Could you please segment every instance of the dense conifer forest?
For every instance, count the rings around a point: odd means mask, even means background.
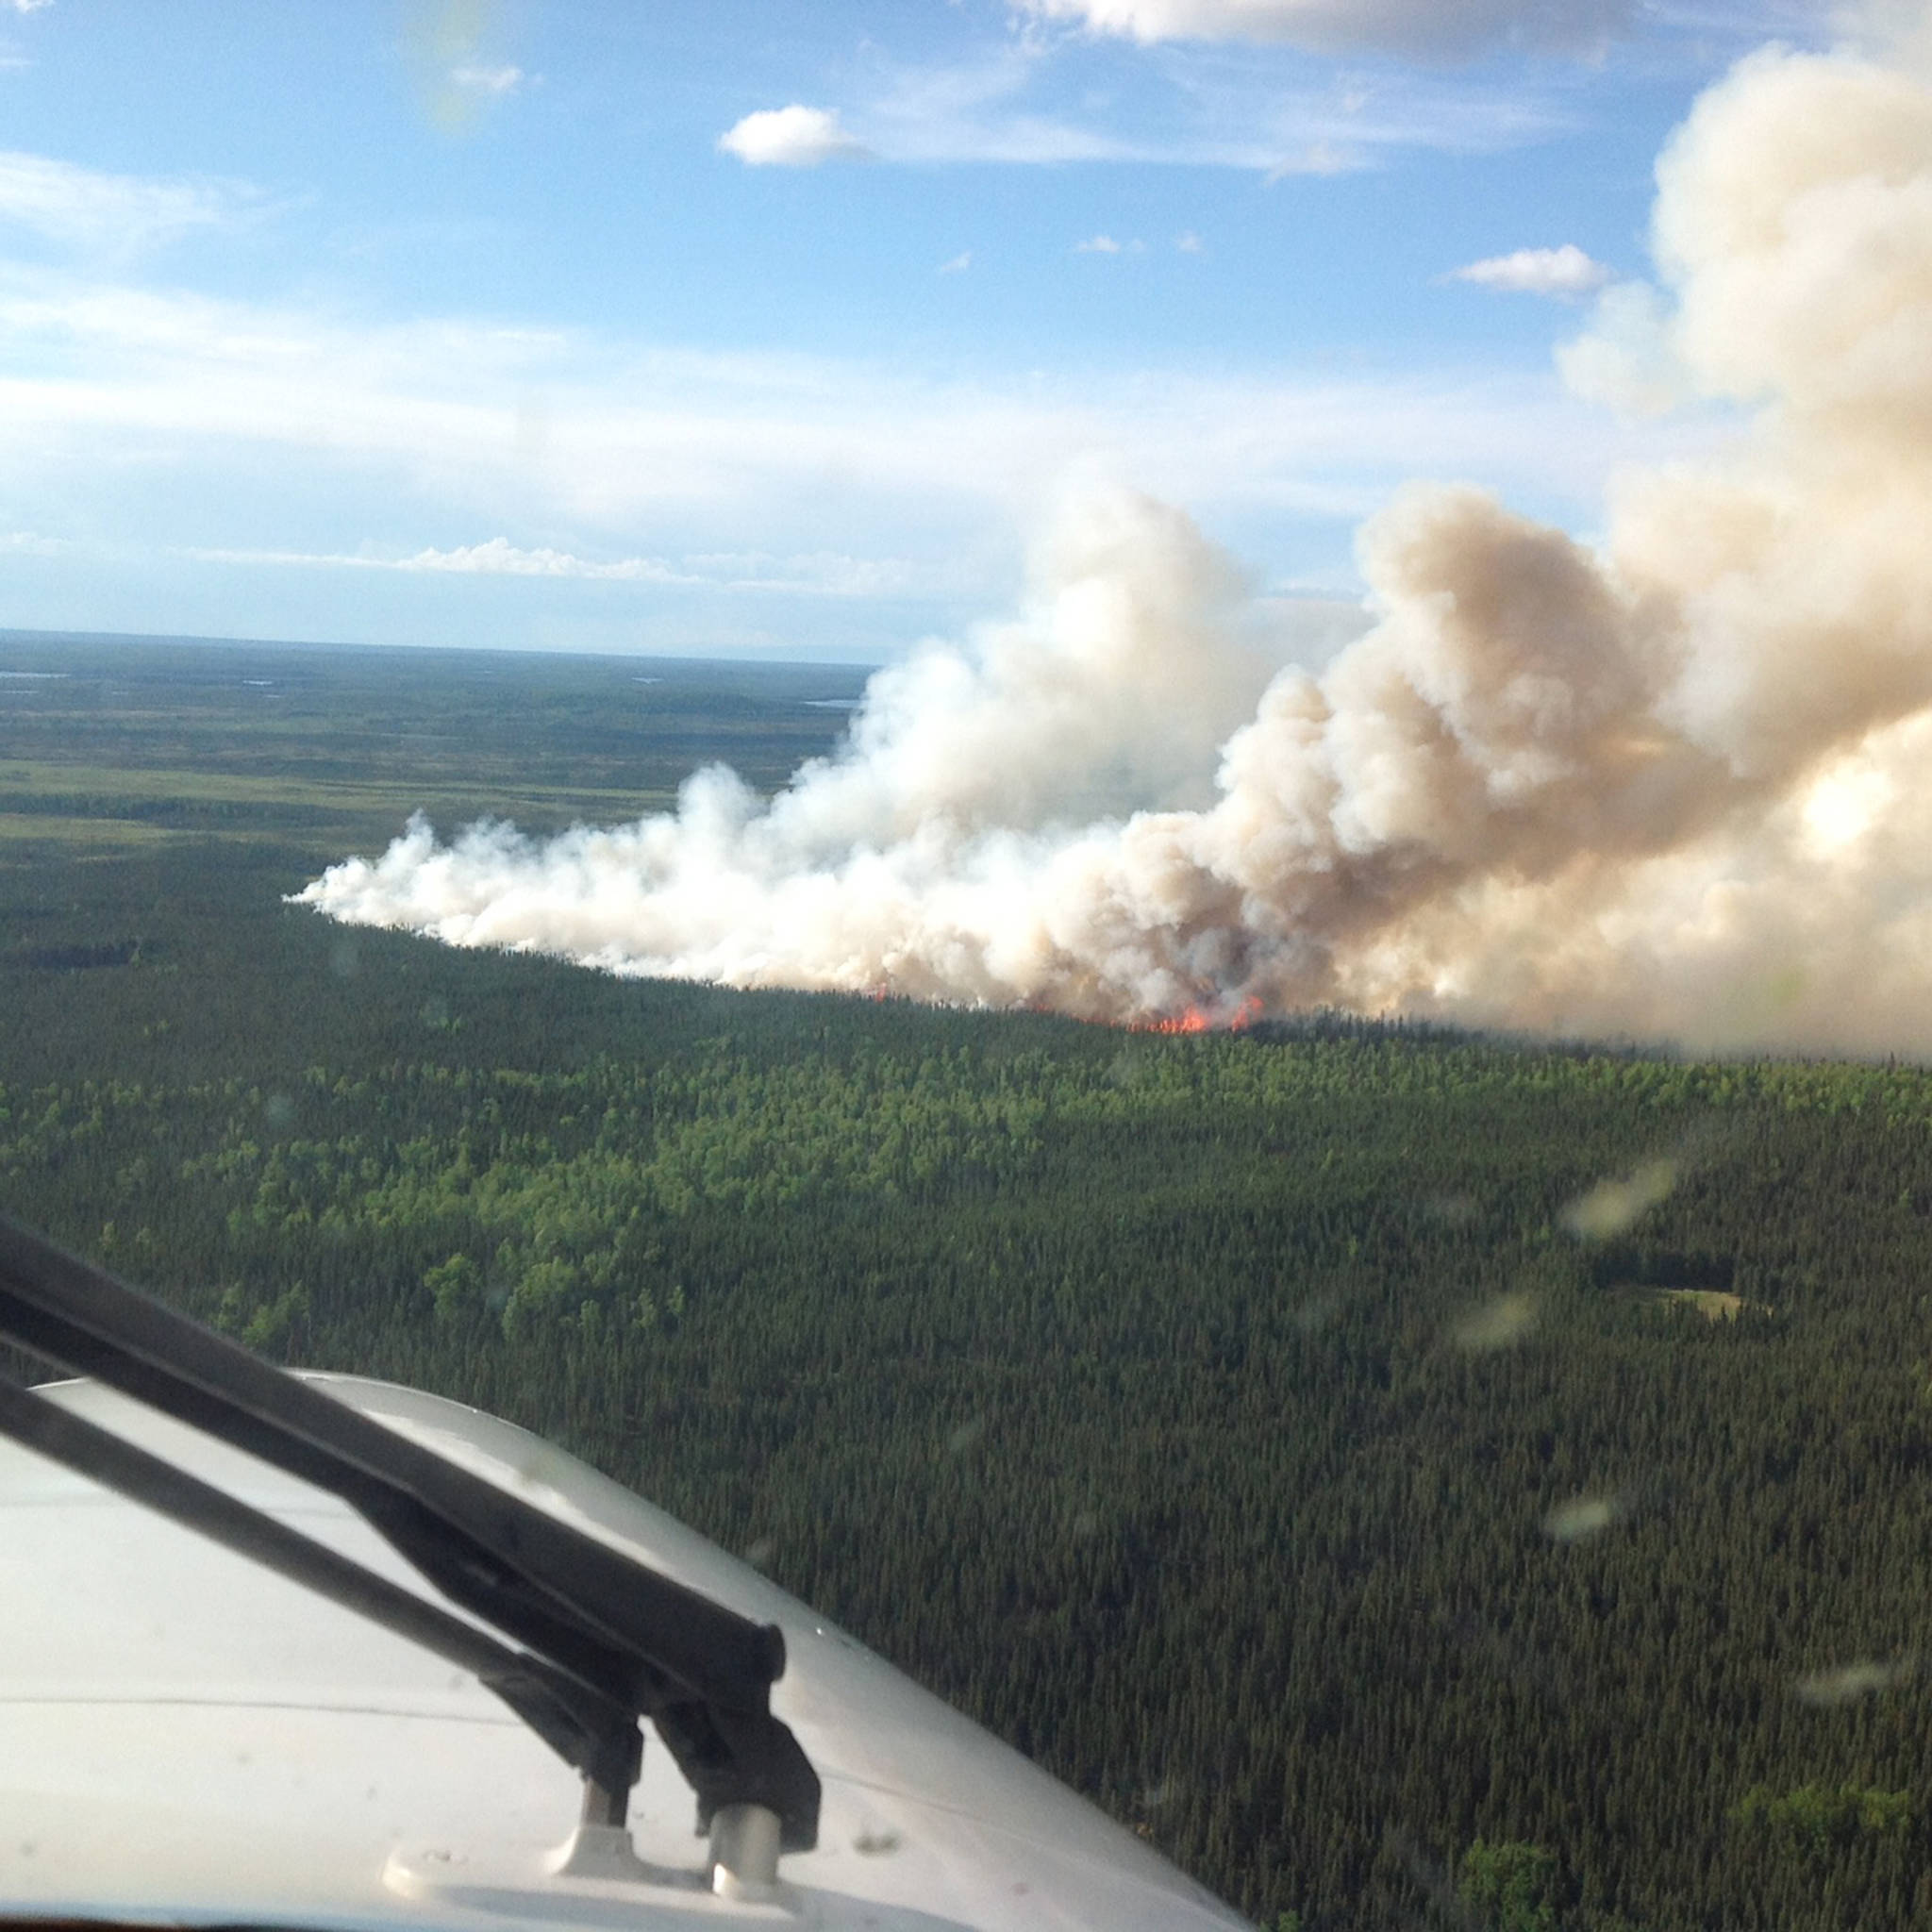
[[[280,1360],[388,1375],[474,1402],[551,1435],[751,1559],[1127,1823],[1261,1923],[1313,1928],[1899,1928],[1932,1918],[1932,1807],[1922,1669],[1932,1651],[1932,1074],[1901,1066],[1697,1062],[1632,1048],[1502,1041],[1315,1015],[1197,1038],[1112,1031],[1046,1018],[613,980],[557,964],[339,928],[282,901],[325,861],[392,833],[413,801],[558,818],[644,808],[722,745],[767,784],[830,739],[853,674],[712,674],[641,702],[634,667],[515,660],[525,724],[503,723],[506,663],[0,640],[0,668],[68,674],[0,685],[0,1206]]]

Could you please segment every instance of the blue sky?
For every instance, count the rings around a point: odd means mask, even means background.
[[[1065,491],[1122,482],[1182,506],[1241,558],[1263,594],[1316,606],[1355,593],[1354,526],[1407,477],[1465,478],[1587,535],[1611,470],[1722,434],[1714,418],[1626,418],[1566,393],[1551,360],[1603,291],[1650,275],[1644,239],[1656,154],[1698,91],[1754,44],[1824,39],[1823,6],[1582,0],[708,0],[704,5],[183,0],[0,0],[0,626],[877,660],[1013,607],[1034,537]]]

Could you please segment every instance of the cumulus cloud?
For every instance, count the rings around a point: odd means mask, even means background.
[[[1593,52],[1630,24],[1635,0],[1460,0],[1453,6],[1442,0],[1020,0],[1028,11],[1043,19],[1074,21],[1091,30],[1148,42],[1185,40],[1285,42],[1325,51],[1375,48],[1441,58],[1464,58],[1496,45],[1577,53]]]
[[[1610,279],[1611,271],[1573,243],[1554,248],[1527,248],[1465,265],[1451,272],[1451,278],[1493,290],[1574,299],[1595,291]]]
[[[1087,254],[1117,255],[1122,252],[1122,244],[1108,234],[1101,233],[1074,244],[1074,252]]]
[[[39,11],[52,5],[52,0],[4,0],[4,6],[18,14],[25,15]]]
[[[743,117],[717,140],[718,148],[752,166],[814,167],[830,160],[871,158],[871,151],[842,127],[837,111],[793,104],[783,108],[756,111]]]
[[[1325,1003],[1522,1026],[1675,1035],[1699,1043],[1932,1051],[1932,608],[1923,559],[1932,501],[1932,87],[1866,59],[1774,51],[1748,60],[1704,98],[1661,161],[1655,236],[1674,358],[1699,390],[1757,408],[1756,432],[1724,458],[1657,466],[1618,484],[1597,548],[1509,512],[1478,490],[1415,487],[1369,523],[1360,541],[1375,622],[1318,674],[1283,663],[1240,572],[1178,511],[1126,494],[1076,503],[1044,541],[1021,616],[877,674],[843,745],[767,802],[718,766],[691,777],[675,813],[540,843],[485,825],[442,841],[420,821],[382,856],[334,866],[300,896],[338,919],[562,955],[619,972],[898,992],[1118,1020],[1208,1019]]]
[[[232,183],[189,180],[164,180],[98,172],[32,153],[0,151],[0,221],[17,224],[60,244],[92,252],[116,253],[161,244],[198,229],[215,228],[242,217],[258,202],[252,191]]]

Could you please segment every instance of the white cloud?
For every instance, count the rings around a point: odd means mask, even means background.
[[[481,543],[449,550],[425,549],[396,561],[392,567],[406,571],[491,575],[665,581],[677,575],[657,559],[635,558],[599,564],[553,548],[519,549],[499,536]]]
[[[942,275],[954,275],[963,273],[971,268],[973,258],[971,250],[962,252],[940,265],[936,273]]]
[[[1555,248],[1527,248],[1468,264],[1452,272],[1450,277],[1497,291],[1574,299],[1597,291],[1611,279],[1612,272],[1574,244],[1566,243]]]
[[[198,561],[425,574],[500,575],[666,583],[697,581],[657,558],[632,558],[599,563],[550,547],[523,549],[499,537],[479,543],[444,550],[426,548],[408,555],[386,557],[368,553],[325,553],[191,546],[181,553]]]
[[[96,251],[116,252],[165,242],[193,230],[225,225],[248,211],[257,199],[252,191],[234,183],[153,179],[102,173],[34,154],[0,151],[0,220],[24,225],[61,244]]]
[[[832,551],[781,556],[765,553],[706,553],[686,558],[677,565],[658,558],[634,557],[599,562],[550,547],[520,548],[500,536],[476,544],[389,557],[372,552],[341,553],[189,546],[176,553],[197,561],[246,565],[458,575],[487,575],[616,582],[845,597],[902,594],[920,586],[912,567],[901,559],[855,558]],[[48,539],[0,537],[0,547],[50,555],[68,547]]]
[[[1072,21],[1098,33],[1121,36],[1144,43],[1190,40],[1283,42],[1323,51],[1373,48],[1439,58],[1459,58],[1497,45],[1577,53],[1592,53],[1631,24],[1635,0],[1019,0],[1019,4],[1041,19]]]
[[[14,268],[0,275],[0,500],[58,505],[84,492],[97,537],[132,553],[165,544],[326,555],[357,548],[339,533],[368,528],[373,500],[397,547],[349,568],[412,572],[415,580],[604,574],[615,581],[797,582],[790,558],[839,553],[854,529],[915,574],[908,594],[983,599],[1010,583],[1016,532],[1074,470],[1131,478],[1197,507],[1275,575],[1345,586],[1346,528],[1409,474],[1470,475],[1533,501],[1591,505],[1615,464],[1691,450],[1713,432],[1700,416],[1620,424],[1567,396],[1550,375],[1474,382],[1464,373],[1324,381],[1265,366],[1208,378],[1175,367],[1043,369],[999,379],[940,378],[885,359],[667,350],[636,339],[501,327],[451,317],[382,326]],[[724,554],[745,529],[758,529],[780,562],[724,570],[696,558]],[[454,515],[502,538],[452,549],[445,535]]]
[[[1198,255],[1205,253],[1205,246],[1200,236],[1192,230],[1184,231],[1175,238],[1174,246],[1180,253]]]
[[[689,556],[682,561],[692,581],[711,582],[727,589],[748,591],[781,591],[835,597],[895,596],[936,588],[944,579],[899,558],[857,558],[833,550],[806,553],[724,552]]]
[[[1359,171],[1370,163],[1360,148],[1323,140],[1276,159],[1265,171],[1264,185],[1272,186],[1284,179],[1299,176],[1330,177]]]
[[[52,5],[52,0],[0,0],[0,2],[16,13],[25,15],[41,10]]]
[[[1694,392],[1694,386],[1676,356],[1665,304],[1657,290],[1645,282],[1626,282],[1604,291],[1582,335],[1557,348],[1557,364],[1565,382],[1575,395],[1634,416],[1657,416],[1685,403]]]
[[[886,162],[1056,165],[1075,162],[1229,168],[1269,175],[1330,175],[1370,166],[1386,155],[1418,148],[1485,154],[1546,137],[1570,125],[1569,110],[1551,91],[1521,76],[1502,85],[1411,71],[1381,73],[1373,87],[1266,58],[1231,60],[1217,50],[1180,45],[1161,50],[1155,66],[1166,86],[1143,97],[1132,122],[1116,125],[1104,97],[1089,97],[1076,109],[1052,79],[1054,45],[1037,34],[1008,44],[994,56],[936,67],[880,68],[875,91],[854,112],[870,151]]]
[[[1074,244],[1074,252],[1085,254],[1117,255],[1122,252],[1122,244],[1108,234],[1102,233]]]
[[[1024,41],[1005,45],[991,56],[944,66],[897,68],[887,73],[880,92],[867,106],[865,120],[870,143],[882,158],[898,162],[968,161],[1039,164],[1141,158],[1132,143],[1018,105],[1041,70],[1038,50]]]
[[[452,68],[449,77],[453,85],[476,94],[501,98],[514,92],[525,83],[526,75],[515,65],[488,66],[467,63]]]
[[[814,167],[828,160],[869,158],[871,151],[841,126],[838,112],[794,104],[779,109],[762,110],[746,115],[718,139],[717,146],[752,166]]]

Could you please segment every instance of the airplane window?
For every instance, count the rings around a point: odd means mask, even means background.
[[[220,1488],[290,1560],[266,1582],[16,1445],[0,1471],[0,1911],[55,1922],[475,1912],[541,1885],[649,1887],[659,1915],[796,1907],[913,1926],[1251,1923],[1276,1931],[1907,1927],[1932,1913],[1932,1800],[1917,1739],[1928,1623],[1932,612],[1924,590],[1932,229],[1932,48],[1919,7],[1336,0],[724,0],[697,10],[494,0],[291,0],[267,18],[0,0],[0,1217],[415,1443],[530,1503],[546,1566],[467,1529],[448,1546],[371,1474],[314,1494],[315,1443],[258,1468],[126,1407],[155,1381],[43,1308],[8,1329],[8,1383],[89,1382],[0,1407],[66,1441],[97,1425]],[[750,1629],[779,1628],[790,1674],[719,1684],[586,1610],[572,1589],[611,1541]],[[384,1637],[276,1593],[341,1559],[393,1614]],[[159,1891],[103,1877],[100,1818],[133,1808]],[[499,1800],[557,1870],[470,1842],[461,1822]],[[826,1792],[809,1845],[778,1723]],[[443,1650],[388,1649],[431,1594]],[[238,1841],[286,1849],[283,1879],[218,1854]],[[257,1409],[328,1416],[271,1377]]]

